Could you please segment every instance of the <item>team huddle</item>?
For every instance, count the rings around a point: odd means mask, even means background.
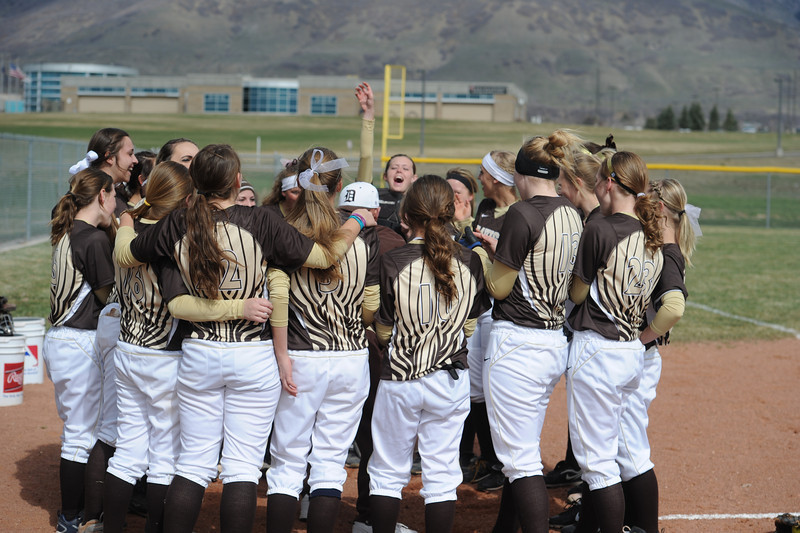
[[[258,483],[267,454],[267,532],[291,532],[300,499],[306,497],[309,532],[331,532],[336,527],[350,446],[356,441],[361,453],[354,532],[412,532],[399,521],[402,490],[409,482],[415,453],[420,458],[426,532],[452,532],[459,484],[496,474],[504,491],[493,532],[548,532],[549,503],[539,441],[550,394],[565,375],[570,436],[567,453],[584,481],[580,519],[573,527],[580,532],[658,531],[658,488],[645,429],[662,367],[658,349],[682,315],[687,294],[683,276],[694,248],[697,216],[677,180],[649,181],[646,166],[638,155],[595,144],[562,130],[526,141],[516,154],[495,149],[484,156],[478,176],[485,198],[475,210],[476,178],[465,168],[417,177],[415,161],[401,153],[387,161],[382,191],[371,185],[374,102],[368,84],[355,89],[362,108],[361,154],[356,181],[345,186],[346,160],[320,145],[287,162],[261,206],[252,185],[243,180],[238,153],[225,143],[198,147],[188,139],[171,139],[158,153],[136,152],[129,134],[113,127],[97,131],[90,141],[87,156],[71,168],[70,188],[52,211],[51,327],[45,337],[44,356],[63,424],[57,532],[121,532],[136,483],[146,486],[147,532],[193,532],[209,482],[221,479],[220,527],[223,532],[251,532],[256,516]],[[476,436],[481,457],[472,456]]]

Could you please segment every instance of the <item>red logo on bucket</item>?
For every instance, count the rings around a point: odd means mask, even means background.
[[[38,366],[39,362],[38,351],[38,345],[30,345],[26,347],[26,351],[25,355],[33,358],[34,362],[33,366]]]
[[[8,363],[4,365],[4,371],[3,392],[4,394],[22,392],[23,390],[24,363]]]

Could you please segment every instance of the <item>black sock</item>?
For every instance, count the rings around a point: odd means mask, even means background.
[[[580,469],[571,446],[571,438],[568,432],[567,447],[565,457],[565,463],[568,467],[576,470]]]
[[[131,496],[135,486],[107,472],[105,478],[103,500],[104,513],[103,518],[103,531],[106,533],[122,533],[124,527],[126,514]]]
[[[180,476],[175,476],[167,491],[164,512],[164,530],[173,533],[192,533],[195,524],[199,515],[205,490],[203,486]]]
[[[495,524],[491,533],[516,533],[519,529],[519,522],[510,483],[506,477],[503,487],[500,504]]]
[[[459,447],[460,464],[463,465],[467,464],[474,456],[475,427],[473,423],[472,406],[474,404],[470,403],[470,412],[466,418],[462,430],[462,434]]]
[[[104,442],[98,440],[90,453],[86,468],[85,487],[84,523],[94,519],[99,519],[103,511],[103,488],[108,461],[114,453],[115,448]]]
[[[250,482],[230,482],[223,485],[220,509],[220,518],[221,532],[226,533],[242,532],[248,533],[252,531],[257,502],[257,484]]]
[[[297,507],[298,501],[296,497],[284,494],[275,493],[269,495],[267,499],[267,526],[266,528],[269,533],[287,533],[292,530],[297,512]]]
[[[340,497],[316,495],[311,492],[307,522],[307,529],[308,533],[333,533],[336,523],[341,501]]]
[[[600,529],[601,533],[617,533],[621,531],[624,525],[625,501],[621,484],[619,483],[602,489],[591,491],[591,501],[597,523]]]
[[[588,486],[582,495],[580,513],[575,533],[596,533],[598,528],[593,502],[593,491],[588,490]]]
[[[399,513],[401,499],[387,496],[370,496],[371,519],[372,518],[373,533],[394,533]]]
[[[163,531],[165,500],[169,485],[165,485],[152,483],[147,483],[146,487],[146,497],[148,513],[145,529],[145,533],[162,533]]]
[[[658,484],[654,469],[652,469],[622,484],[625,500],[625,525],[639,527],[648,533],[658,533]]]
[[[61,496],[61,512],[67,520],[73,520],[83,508],[84,496],[84,485],[86,464],[68,460],[61,457],[59,473]]]
[[[473,411],[473,421],[479,444],[481,457],[490,463],[490,465],[495,465],[499,463],[494,450],[487,410],[485,402],[476,402],[471,404]]]
[[[549,499],[543,476],[539,475],[520,478],[511,483],[511,488],[523,533],[547,533],[549,529]]]
[[[453,527],[455,511],[455,500],[449,500],[425,505],[425,519],[426,531],[431,532],[439,532],[448,533],[452,531]]]

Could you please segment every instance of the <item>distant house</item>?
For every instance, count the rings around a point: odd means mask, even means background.
[[[63,107],[61,88],[62,78],[66,76],[95,80],[100,79],[138,76],[138,69],[117,66],[80,63],[37,63],[23,65],[22,70],[26,78],[24,86],[24,93],[25,111],[31,112],[54,111],[61,111]]]

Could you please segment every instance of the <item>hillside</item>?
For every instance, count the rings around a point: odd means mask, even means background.
[[[529,93],[529,111],[550,120],[582,120],[599,112],[600,117],[649,116],[670,103],[678,108],[697,98],[707,111],[716,101],[722,112],[731,106],[741,119],[762,118],[777,111],[777,74],[794,74],[800,58],[800,0],[563,0],[557,3],[540,0],[465,0],[455,1],[317,0],[125,0],[6,0],[0,4],[0,53],[21,63],[44,61],[105,63],[137,67],[143,74],[171,75],[193,72],[242,73],[258,76],[294,76],[298,74],[350,74],[367,78],[382,77],[383,63],[405,64],[414,78],[425,68],[428,80],[513,80]]]

